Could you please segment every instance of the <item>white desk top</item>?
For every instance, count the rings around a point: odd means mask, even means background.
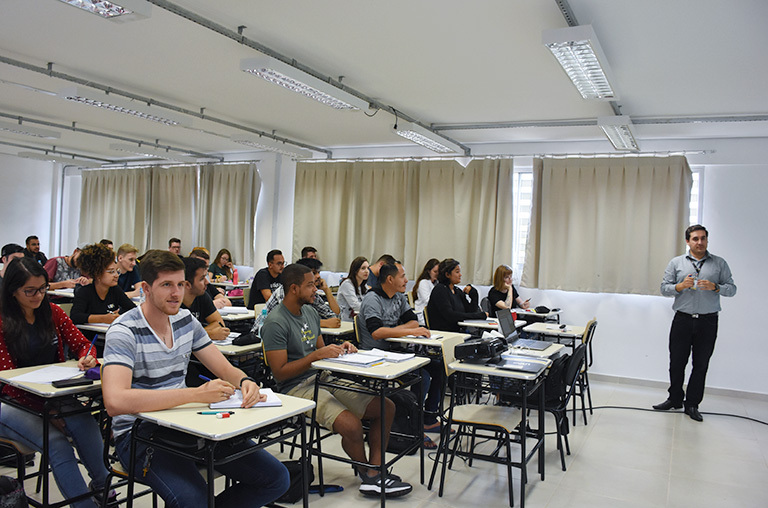
[[[499,330],[499,324],[498,319],[494,318],[489,318],[485,320],[469,320],[458,322],[458,325],[467,327],[471,327],[483,329],[494,330]],[[525,325],[527,321],[521,320],[515,320],[514,324],[515,328],[519,328]]]
[[[47,293],[48,295],[62,297],[70,298],[74,298],[74,288],[65,288],[67,289],[48,290]]]
[[[342,321],[339,328],[321,328],[322,335],[342,335],[349,334],[354,332],[354,322]]]
[[[419,357],[414,358],[401,362],[389,362],[385,361],[380,364],[368,367],[363,367],[324,360],[315,361],[310,365],[315,369],[348,374],[358,375],[375,379],[390,380],[395,379],[407,373],[417,369],[429,363],[430,359]]]
[[[555,343],[553,342],[550,346],[543,350],[538,350],[526,348],[516,348],[511,346],[508,350],[509,352],[517,355],[544,358],[551,358],[559,353],[563,349],[567,346],[563,344]]]
[[[555,337],[576,338],[583,336],[585,330],[585,326],[571,325],[566,325],[565,329],[560,329],[561,325],[550,323],[539,322],[528,325],[522,329],[526,332],[542,334]]]
[[[80,324],[76,325],[80,330],[93,331],[99,333],[106,333],[110,325],[105,323],[87,323],[85,324]]]
[[[440,335],[443,337],[438,339],[433,338],[415,337],[409,337],[391,338],[386,340],[390,342],[420,345],[441,348],[446,345],[447,345],[460,343],[471,336],[469,334],[452,332],[448,332],[433,330],[429,331],[434,335]]]
[[[67,362],[13,369],[0,371],[0,382],[2,382],[38,396],[46,398],[52,398],[80,393],[84,393],[92,391],[100,391],[101,387],[101,380],[94,380],[93,384],[61,388],[55,388],[49,383],[40,383],[22,382],[14,381],[15,377],[47,367],[51,365],[57,365],[67,367],[77,367],[77,360],[68,360]]]
[[[310,410],[316,405],[314,401],[281,394],[276,394],[284,404],[280,407],[266,407],[243,409],[233,409],[234,413],[230,418],[219,419],[214,415],[198,415],[197,411],[209,411],[208,405],[201,403],[186,404],[175,408],[158,411],[138,413],[137,417],[161,426],[178,430],[196,436],[215,441],[220,441],[252,431],[286,419]]]
[[[223,320],[228,321],[241,321],[245,320],[254,319],[256,315],[255,310],[249,310],[245,313],[221,313],[221,310],[218,310],[221,314]]]
[[[518,371],[503,369],[483,364],[478,364],[463,362],[457,360],[450,363],[449,369],[459,372],[473,373],[478,374],[525,380],[535,380],[540,374],[535,374]],[[534,358],[530,358],[530,361],[537,362],[541,362],[543,370],[552,364],[550,359]]]
[[[216,345],[221,353],[225,356],[238,356],[262,350],[263,346],[261,342],[254,344],[239,346],[231,344],[227,345],[220,345],[216,343],[219,341],[212,341],[214,345]]]

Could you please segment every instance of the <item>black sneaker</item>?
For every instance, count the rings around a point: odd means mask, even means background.
[[[100,507],[102,505],[103,497],[103,489],[94,490],[92,481],[89,486],[93,493],[93,498]],[[117,493],[113,488],[109,493],[106,506],[118,506],[117,499]]]
[[[407,494],[412,491],[412,486],[406,482],[402,482],[398,476],[389,474],[385,477],[384,482],[381,481],[381,477],[380,473],[372,477],[370,477],[361,472],[361,484],[358,491],[367,496],[380,496],[383,483],[385,493],[386,497],[399,497]]]

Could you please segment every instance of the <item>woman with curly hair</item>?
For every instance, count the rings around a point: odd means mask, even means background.
[[[73,305],[70,313],[72,321],[76,324],[95,323],[105,323],[110,324],[121,314],[135,307],[135,305],[118,285],[119,272],[114,252],[106,246],[101,244],[93,244],[87,246],[83,249],[78,262],[81,271],[93,280],[92,284],[80,287],[75,291]]]

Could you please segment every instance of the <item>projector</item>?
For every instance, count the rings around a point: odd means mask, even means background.
[[[500,358],[501,354],[508,348],[500,338],[490,338],[488,339],[470,339],[462,343],[455,346],[454,353],[455,358],[464,362],[483,363],[492,363]]]

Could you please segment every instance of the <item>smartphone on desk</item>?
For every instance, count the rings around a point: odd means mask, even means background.
[[[88,378],[82,377],[75,377],[77,378],[66,379],[54,381],[52,383],[53,387],[58,388],[64,388],[68,387],[89,385],[93,384],[93,380]]]

